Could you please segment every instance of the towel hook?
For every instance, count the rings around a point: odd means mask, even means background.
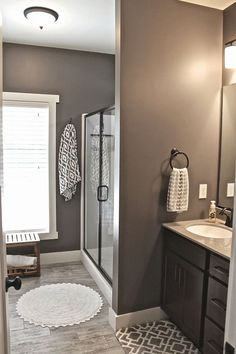
[[[184,155],[187,161],[186,169],[187,168],[189,167],[189,159],[187,154],[182,151],[178,150],[177,148],[173,148],[171,151],[170,161],[170,165],[173,170],[173,165],[172,163],[174,158],[179,155]]]

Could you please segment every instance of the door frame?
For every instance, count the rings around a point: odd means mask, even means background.
[[[6,265],[6,247],[4,239],[4,235],[2,231],[2,227],[1,214],[0,212],[0,309],[2,310],[0,313],[0,354],[6,354],[10,353],[10,344],[9,325],[7,313],[8,301],[8,297],[6,291],[6,272],[7,274]],[[1,209],[1,189],[0,191],[0,211]]]
[[[2,229],[1,204],[1,186],[0,189],[0,354],[6,354],[10,353],[9,326],[8,322],[7,309],[8,299],[6,291],[6,276],[7,272],[6,267],[6,251],[5,238]],[[2,70],[2,17],[0,11],[0,127],[2,124],[2,94],[3,90],[2,75],[3,71]],[[0,154],[2,154],[2,135],[0,138]],[[3,167],[1,163],[0,168],[0,174],[3,173],[2,170]],[[2,129],[0,129],[0,134],[2,134]],[[3,182],[1,177],[0,182]]]

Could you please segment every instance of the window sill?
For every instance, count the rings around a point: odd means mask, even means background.
[[[40,233],[39,236],[41,241],[48,240],[54,240],[58,239],[58,232],[54,232],[50,233]]]

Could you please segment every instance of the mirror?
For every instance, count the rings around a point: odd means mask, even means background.
[[[234,196],[235,169],[236,149],[236,87],[236,83],[235,85],[225,86],[223,88],[223,100],[222,115],[221,138],[220,165],[219,175],[218,198],[218,205],[224,207],[233,208]]]

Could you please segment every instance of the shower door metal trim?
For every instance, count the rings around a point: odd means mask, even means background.
[[[103,183],[102,177],[103,169],[102,171],[103,161],[103,138],[102,136],[104,132],[103,115],[102,111],[100,114],[100,119],[99,126],[100,124],[99,131],[99,141],[100,139],[99,148],[99,185],[97,190],[97,194],[98,192],[100,187]],[[99,206],[99,221],[98,240],[98,266],[104,271],[101,266],[101,255],[102,235],[102,209],[101,202],[102,201],[98,200]]]
[[[83,238],[82,236],[83,241],[82,248],[83,250],[99,271],[104,277],[111,286],[112,284],[112,280],[106,272],[101,265],[101,260],[102,228],[102,210],[101,201],[99,201],[99,218],[98,241],[98,262],[96,262],[90,254],[85,247],[85,210],[86,206],[85,189],[85,184],[83,181],[82,189],[83,199],[82,203],[83,207],[82,217],[83,227]],[[103,150],[103,139],[101,129],[103,121],[103,114],[110,111],[114,110],[114,106],[109,107],[87,114],[82,115],[83,123],[83,137],[84,141],[82,155],[83,153],[83,179],[86,178],[85,170],[86,168],[86,144],[87,140],[86,135],[86,118],[90,117],[96,114],[100,114],[100,143],[99,166],[99,186],[102,186],[102,172]]]

